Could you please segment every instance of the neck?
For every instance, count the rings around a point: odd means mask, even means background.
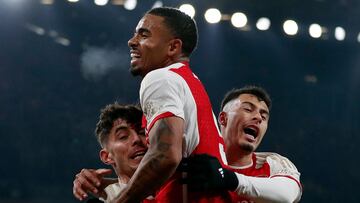
[[[169,58],[164,64],[166,65],[162,65],[164,66],[160,68],[163,68],[176,63],[186,61],[188,62],[189,60],[189,58],[184,56],[179,56],[181,57],[177,57],[176,59],[171,59]]]
[[[118,179],[119,183],[122,183],[127,184],[129,181],[130,179],[131,178],[125,175],[121,175],[117,177],[119,178]]]
[[[247,166],[252,164],[252,152],[239,152],[238,148],[236,151],[232,152],[231,153],[228,149],[226,153],[227,160],[229,165],[234,166],[240,167]]]

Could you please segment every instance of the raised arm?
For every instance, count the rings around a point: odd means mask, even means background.
[[[182,156],[182,142],[184,131],[184,122],[181,118],[174,116],[168,117],[157,120],[149,133],[149,139],[150,145],[148,150],[141,162],[133,177],[131,179],[127,186],[116,200],[117,203],[134,202],[139,202],[159,189],[164,182],[170,177],[172,176],[181,160]]]

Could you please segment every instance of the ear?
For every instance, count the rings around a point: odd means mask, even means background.
[[[111,165],[115,163],[112,156],[110,152],[109,152],[105,149],[103,147],[99,153],[100,158],[102,162],[108,165]]]
[[[168,56],[174,56],[182,53],[182,41],[179,39],[174,39],[170,41],[168,54],[170,55]]]
[[[220,112],[218,117],[218,121],[220,124],[220,125],[225,127],[227,124],[227,116],[226,112],[222,111],[223,112]]]

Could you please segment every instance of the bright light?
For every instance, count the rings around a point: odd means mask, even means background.
[[[67,0],[70,2],[78,2],[80,0]]]
[[[195,16],[195,11],[194,7],[190,4],[184,4],[180,6],[179,9],[180,10],[188,15],[192,18]]]
[[[161,7],[163,6],[163,2],[161,1],[157,1],[153,4],[152,8],[156,8]]]
[[[105,6],[108,2],[108,0],[94,0],[94,3],[99,6]]]
[[[265,31],[263,30],[268,30],[270,26],[270,24],[271,24],[269,19],[265,17],[261,17],[263,18],[259,18],[256,24],[256,27],[260,30]]]
[[[322,29],[320,25],[318,24],[311,24],[309,28],[309,33],[311,37],[316,38],[317,38],[321,37],[322,33]]]
[[[205,13],[205,18],[208,23],[218,23],[221,19],[221,14],[219,10],[214,8],[210,8],[212,9],[208,9]]]
[[[336,27],[335,30],[335,38],[339,41],[343,41],[345,38],[346,34],[345,30],[341,27]]]
[[[50,5],[54,3],[54,0],[41,0],[41,3],[45,5]]]
[[[296,35],[298,31],[298,26],[296,22],[292,20],[286,20],[283,25],[284,32],[289,35]]]
[[[360,44],[360,32],[357,37],[357,40]]]
[[[240,12],[236,12],[238,13],[234,13],[231,18],[231,22],[233,26],[238,28],[243,27],[245,26],[247,22],[247,18],[245,14]]]
[[[39,35],[43,35],[45,34],[45,30],[42,28],[38,26],[31,24],[26,24],[26,28],[31,31]]]
[[[126,0],[124,4],[124,8],[128,10],[134,10],[137,4],[137,0]]]
[[[55,42],[60,44],[64,46],[69,46],[70,44],[70,40],[67,39],[62,37],[58,37],[60,38],[56,38],[55,41]]]

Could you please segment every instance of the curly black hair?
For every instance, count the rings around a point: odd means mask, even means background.
[[[99,120],[96,126],[95,133],[97,139],[101,146],[105,143],[106,143],[113,125],[114,121],[115,121],[120,118],[127,121],[129,124],[133,124],[137,130],[141,128],[142,117],[143,113],[139,106],[140,105],[122,105],[115,102],[115,103],[107,105],[105,108],[101,109],[101,114],[100,112]]]

